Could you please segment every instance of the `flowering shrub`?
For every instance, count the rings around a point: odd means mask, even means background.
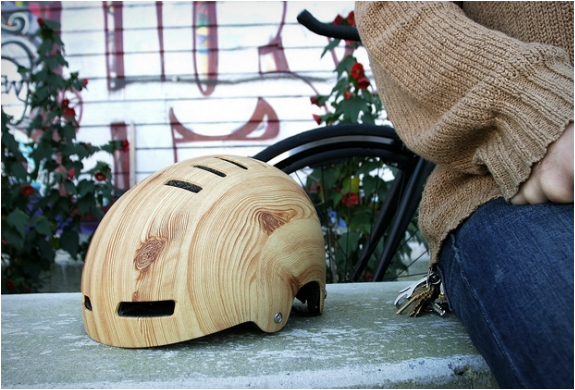
[[[38,19],[39,29],[30,39],[40,37],[40,43],[33,69],[19,67],[19,72],[30,85],[27,104],[30,108],[30,116],[24,130],[30,141],[23,144],[17,141],[14,134],[18,131],[12,117],[6,114],[3,108],[1,113],[2,175],[2,292],[35,292],[42,286],[41,273],[48,270],[54,261],[57,249],[65,251],[74,259],[83,258],[89,242],[81,242],[81,219],[88,217],[102,218],[103,214],[102,208],[113,200],[114,188],[111,182],[111,170],[108,164],[98,161],[93,168],[86,168],[83,161],[99,152],[111,153],[128,148],[127,141],[112,141],[100,147],[78,141],[75,136],[78,126],[76,110],[65,96],[85,90],[89,80],[79,78],[77,73],[71,73],[69,77],[62,76],[62,69],[68,66],[63,56],[63,44],[54,30],[60,28],[57,22]]]
[[[381,101],[365,74],[364,67],[353,54],[349,54],[336,67],[337,81],[329,95],[317,95],[310,98],[311,103],[320,107],[326,107],[330,111],[322,115],[313,114],[314,119],[318,125],[324,123],[328,125],[346,123],[363,123],[374,124],[376,119],[380,118],[383,108]],[[355,20],[353,10],[346,19],[338,15],[333,24],[355,27]],[[334,39],[326,47],[322,55],[340,45],[341,39]],[[353,51],[360,44],[356,42],[346,42],[347,47]]]
[[[324,225],[324,230],[331,249],[328,277],[328,282],[340,282],[345,280],[360,256],[363,247],[367,244],[372,225],[390,187],[389,178],[393,176],[396,168],[390,167],[381,168],[381,162],[375,157],[354,157],[338,163],[314,169],[307,177],[306,185],[314,203],[329,208],[329,220]],[[352,54],[359,44],[355,42],[345,42],[351,53],[341,60],[335,69],[337,76],[336,84],[328,95],[317,95],[310,98],[310,103],[328,111],[323,115],[313,114],[313,118],[319,124],[331,125],[347,123],[362,123],[373,124],[383,117],[383,106],[379,97],[365,73],[364,65]],[[379,245],[364,271],[361,280],[370,281],[377,261],[383,250],[383,240]],[[338,14],[333,23],[339,25],[356,26],[353,11],[345,18]],[[391,278],[406,267],[398,257],[388,269],[386,276]],[[341,40],[334,39],[327,45],[322,55],[341,44]],[[409,228],[412,233],[417,231],[415,218]],[[406,245],[402,250],[404,254],[409,254],[410,248]]]

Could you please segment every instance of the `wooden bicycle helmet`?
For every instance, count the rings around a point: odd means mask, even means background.
[[[245,322],[253,322],[264,332],[277,332],[286,325],[296,295],[315,314],[321,314],[325,297],[325,250],[321,227],[313,205],[301,187],[285,173],[272,166],[251,158],[235,156],[208,156],[182,161],[153,174],[129,190],[113,205],[96,230],[88,251],[82,275],[83,313],[86,333],[97,342],[120,347],[150,347],[185,341],[223,330]]]

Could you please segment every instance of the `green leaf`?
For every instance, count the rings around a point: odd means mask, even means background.
[[[1,140],[3,148],[7,148],[13,156],[17,159],[21,160],[25,160],[25,159],[20,150],[19,145],[12,133],[10,133],[8,128],[6,125],[9,121],[8,116],[3,115],[2,120],[2,133]]]
[[[28,75],[26,74],[32,70],[30,69],[20,65],[18,65],[17,70],[18,73],[24,75]]]
[[[79,182],[77,187],[78,191],[78,196],[82,198],[86,195],[95,191],[95,186],[94,182],[84,179]]]
[[[55,257],[56,253],[52,245],[46,240],[41,239],[36,241],[36,245],[38,246],[38,250],[40,254],[41,259],[44,260],[43,265],[43,269],[49,268],[49,265],[54,262]]]
[[[51,172],[55,171],[59,166],[58,162],[50,159],[51,160],[46,160],[44,165],[43,168],[44,171]]]
[[[110,141],[106,144],[101,146],[101,150],[103,150],[111,154],[115,151],[119,149],[121,146],[121,141],[117,140],[114,140]]]
[[[40,141],[36,144],[36,148],[30,155],[34,160],[37,163],[41,161],[42,160],[51,158],[52,152],[51,142],[45,139],[40,139]]]
[[[77,205],[81,215],[86,215],[91,208],[94,203],[94,199],[93,198],[89,196],[78,198]]]
[[[27,171],[22,163],[12,163],[10,167],[10,172],[14,178],[15,178],[19,181],[26,181],[28,175]]]
[[[48,98],[50,94],[50,92],[49,88],[45,86],[40,86],[42,87],[37,88],[35,92],[32,96],[32,106],[35,107],[41,106]]]
[[[36,217],[32,220],[32,224],[35,230],[40,234],[46,236],[50,236],[54,233],[52,233],[51,225],[47,218],[45,216],[41,215],[41,216]]]
[[[81,143],[77,143],[73,146],[75,146],[75,154],[78,158],[80,161],[90,156],[91,154],[89,150],[84,146],[86,144]],[[75,171],[79,173],[82,168],[83,170],[83,164],[80,163],[80,167],[78,170],[77,166]]]
[[[46,122],[53,122],[54,118],[55,118],[60,114],[56,111],[49,111],[46,118]],[[56,128],[52,128],[52,131],[56,130],[54,129]]]
[[[69,170],[73,168],[75,169],[75,177],[78,177],[81,173],[84,167],[83,163],[80,161],[84,158],[78,154],[78,160],[70,161],[65,167]],[[77,145],[77,150],[83,150],[83,147]]]
[[[73,205],[72,201],[66,196],[60,196],[58,200],[54,203],[53,207],[53,211],[58,213],[64,217],[68,219],[70,211],[72,209]]]
[[[37,52],[39,56],[37,60],[38,63],[44,62],[46,59],[46,55],[52,50],[54,43],[51,37],[54,34],[50,34],[45,31],[42,31],[42,42],[37,50]]]
[[[354,250],[358,247],[358,244],[360,237],[358,233],[354,231],[348,231],[340,236],[338,240],[338,245],[344,253],[348,253]]]
[[[42,270],[42,263],[38,262],[27,261],[22,263],[22,271],[28,276],[34,278],[32,279],[37,279]]]
[[[63,77],[56,73],[50,73],[47,78],[47,83],[51,85],[52,87],[63,88],[65,87],[65,83]],[[55,68],[59,66],[60,65],[57,59],[58,58],[50,58],[50,64],[51,68]]]
[[[322,106],[328,101],[330,96],[328,95],[316,95],[317,103],[318,106]]]
[[[323,182],[325,187],[324,191],[325,190],[328,191],[330,190],[336,185],[339,175],[338,171],[334,168],[326,168],[321,170],[319,176]]]
[[[25,237],[26,233],[26,227],[29,220],[29,216],[19,209],[15,209],[7,216],[6,221],[8,225],[12,227],[19,233],[21,237]]]
[[[335,192],[332,197],[333,203],[333,207],[335,208],[341,205],[343,197],[343,193],[341,192]]]
[[[341,39],[333,39],[324,49],[320,56],[320,58],[324,58],[322,57],[329,51],[333,49],[339,45],[341,41]]]
[[[42,123],[43,119],[41,115],[36,115],[28,127],[27,132],[28,130],[28,136],[30,136],[31,132],[38,128],[42,127]]]
[[[60,247],[71,255],[74,260],[77,256],[79,245],[79,236],[77,232],[73,230],[67,229],[62,232],[60,239]]]
[[[385,182],[378,177],[374,177],[366,175],[363,179],[363,188],[365,196],[369,199],[376,191],[378,189],[385,185]]]
[[[24,244],[24,240],[14,229],[8,228],[3,228],[2,231],[2,236],[3,240],[5,240],[17,250],[20,251],[23,249]]]
[[[334,98],[336,101],[338,97],[339,98],[343,97],[344,93],[350,89],[350,85],[349,81],[345,78],[339,78],[334,87],[332,88],[331,95],[335,95]],[[339,101],[338,104],[345,104],[345,101]]]
[[[365,212],[357,212],[353,213],[349,224],[350,228],[357,231],[361,231],[362,234],[369,234],[371,230],[371,215],[364,211]]]
[[[47,69],[43,68],[42,69],[37,72],[38,73],[33,73],[31,76],[31,81],[36,82],[34,83],[42,82],[46,81],[48,77],[48,73]]]
[[[47,195],[48,203],[52,205],[54,205],[59,200],[61,196],[58,190],[54,189],[51,189]]]
[[[72,156],[76,156],[77,152],[77,148],[76,145],[69,143],[67,143],[60,147],[60,151],[64,157],[68,157],[68,158]]]
[[[103,218],[104,214],[102,210],[98,207],[95,206],[95,203],[91,208],[90,210],[93,215],[99,220]]]
[[[367,124],[375,124],[375,119],[371,113],[365,113],[365,111],[361,118],[361,122]]]
[[[67,123],[62,126],[60,133],[63,138],[70,141],[76,139],[76,128],[69,123]]]
[[[52,30],[59,30],[60,28],[60,23],[54,20],[45,19],[44,22],[47,27]],[[55,33],[53,32],[52,32],[53,34]]]
[[[350,72],[352,66],[357,62],[356,58],[350,55],[348,55],[337,65],[335,70],[339,78],[341,76],[343,72]]]
[[[355,96],[350,99],[346,101],[346,104],[341,106],[341,109],[344,115],[348,116],[352,121],[357,121],[359,114],[365,107],[365,103],[360,97]]]
[[[68,180],[67,179],[64,183],[64,187],[67,192],[73,195],[77,195],[77,191],[76,187],[72,181]]]
[[[45,59],[45,63],[47,64],[50,69],[54,69],[58,67],[59,65],[57,59],[54,57],[46,57]],[[47,81],[49,83],[51,83],[50,79],[52,75],[49,75]]]
[[[68,62],[65,60],[60,51],[57,51],[55,55],[56,58],[59,64],[65,67],[68,67]]]

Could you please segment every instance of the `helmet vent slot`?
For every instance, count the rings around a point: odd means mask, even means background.
[[[190,191],[195,193],[199,193],[202,189],[203,188],[199,186],[189,182],[178,180],[169,180],[169,181],[165,183],[165,185],[172,186],[178,188],[179,188]]]
[[[163,301],[139,302],[121,302],[118,309],[118,315],[122,317],[156,317],[169,316],[173,315],[175,307],[175,301],[171,300],[167,300]]]
[[[236,166],[245,170],[248,170],[248,168],[244,165],[238,162],[234,161],[233,160],[221,157],[215,157],[223,161],[225,161]]]
[[[196,168],[198,168],[207,171],[216,175],[220,177],[226,177],[226,174],[222,172],[212,168],[204,166],[198,165],[193,166]]]
[[[92,311],[92,307],[91,302],[88,296],[84,295],[84,305],[86,309]]]

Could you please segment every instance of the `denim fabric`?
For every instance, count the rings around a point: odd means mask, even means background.
[[[497,199],[482,206],[446,240],[443,246],[438,267],[443,280],[445,291],[452,310],[462,321],[476,347],[487,361],[500,386],[506,388],[574,388],[574,205],[547,204],[518,206],[506,203],[503,199]]]

